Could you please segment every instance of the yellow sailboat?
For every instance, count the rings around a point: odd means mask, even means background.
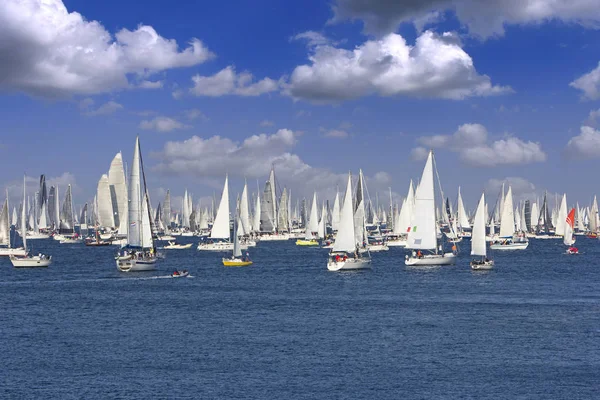
[[[319,244],[319,242],[315,239],[299,239],[296,241],[296,245],[301,246],[318,246]]]
[[[240,267],[252,265],[253,263],[250,259],[247,251],[245,256],[242,256],[239,239],[237,231],[237,227],[239,222],[239,218],[234,225],[234,246],[232,256],[229,258],[223,258],[222,262],[224,266],[235,267]]]

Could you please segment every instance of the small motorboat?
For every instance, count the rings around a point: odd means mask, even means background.
[[[494,265],[494,261],[486,258],[487,259],[475,260],[471,260],[470,265],[472,270],[490,270],[492,269]]]
[[[571,246],[566,250],[566,254],[572,255],[577,254],[579,254],[579,251],[577,247]]]
[[[173,241],[169,241],[167,245],[162,248],[167,249],[188,249],[192,247],[192,243],[184,244],[178,244]]]
[[[180,270],[176,270],[170,275],[174,278],[186,277],[189,275],[189,271],[185,270],[179,271]]]

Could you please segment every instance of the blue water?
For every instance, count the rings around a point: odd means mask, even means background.
[[[468,266],[468,243],[463,246],[457,266],[429,269],[406,268],[403,263],[404,249],[373,254],[373,271],[335,274],[326,270],[326,250],[296,247],[293,243],[263,243],[249,251],[256,264],[245,268],[225,268],[220,264],[221,254],[200,253],[195,250],[170,250],[156,272],[130,274],[117,272],[113,259],[115,247],[87,248],[82,245],[61,245],[51,240],[32,242],[34,250],[51,253],[55,261],[49,269],[15,270],[7,258],[0,259],[0,398],[143,398],[333,399],[560,398],[598,398],[600,372],[600,241],[580,237],[577,244],[583,255],[566,256],[560,241],[532,241],[527,251],[494,254],[497,268],[489,272],[472,272]],[[187,268],[195,278],[168,279],[170,271]]]

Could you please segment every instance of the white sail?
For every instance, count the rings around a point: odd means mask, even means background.
[[[252,225],[255,232],[260,232],[261,209],[261,204],[260,193],[257,193],[255,206]]]
[[[584,221],[584,217],[583,212],[578,203],[577,202],[576,210],[577,214],[576,219],[577,230],[579,230],[581,232],[585,231]]]
[[[41,229],[47,229],[48,227],[46,213],[47,215],[46,203],[43,203],[40,208],[40,212],[39,219],[38,228]]]
[[[115,227],[113,208],[113,202],[112,204],[108,175],[104,174],[101,177],[98,183],[97,190],[98,208],[99,225],[103,227],[110,228]]]
[[[277,230],[278,228],[278,216],[277,201],[276,180],[275,182],[274,168],[272,168],[270,174],[269,181],[271,189],[271,202],[272,206],[273,218],[274,229]]]
[[[597,232],[598,230],[598,205],[596,196],[594,196],[594,197],[591,208],[588,215],[589,221],[589,230],[592,232]]]
[[[566,194],[563,194],[557,216],[555,230],[555,235],[560,235],[558,236],[564,235],[567,216],[567,203]]]
[[[575,209],[572,209],[568,216],[566,217],[565,221],[564,230],[563,243],[568,246],[572,246],[573,245],[575,241],[573,237],[574,227]]]
[[[224,239],[230,239],[229,216],[230,211],[229,208],[228,178],[227,174],[226,176],[223,191],[213,226],[212,227],[210,235],[211,238]]]
[[[481,256],[486,257],[486,242],[485,238],[486,234],[486,226],[485,205],[485,194],[482,194],[478,205],[473,223],[472,235],[471,242],[471,255]]]
[[[325,204],[322,205],[321,217],[319,221],[317,233],[317,235],[319,239],[324,239],[325,237],[326,223],[327,214]]]
[[[340,222],[338,228],[338,232],[333,247],[333,252],[352,252],[356,249],[353,205],[352,196],[352,178],[350,173],[348,179],[346,192],[340,214]]]
[[[0,245],[6,246],[10,247],[10,224],[9,220],[8,197],[8,193],[6,198],[1,211],[0,212]]]
[[[182,201],[182,227],[187,228],[191,227],[190,226],[190,222],[189,218],[191,213],[189,209],[188,193],[186,188]]]
[[[408,233],[407,248],[427,250],[437,249],[437,238],[436,234],[437,226],[435,219],[435,202],[434,187],[433,164],[433,152],[430,151],[423,171],[421,179],[415,194],[415,204],[414,213],[412,217],[412,227]]]
[[[533,202],[532,206],[531,207],[531,226],[532,230],[536,230],[539,223],[539,210],[537,202]]]
[[[123,235],[127,234],[128,218],[127,204],[128,202],[127,187],[125,177],[124,165],[121,151],[115,155],[111,163],[108,174],[108,182],[110,197],[113,224],[104,226],[111,227],[119,227],[119,233]]]
[[[128,196],[129,201],[128,214],[128,222],[129,224],[127,242],[131,247],[142,247],[142,203],[140,181],[140,165],[139,142],[139,138],[136,138],[134,152],[130,174]]]
[[[239,218],[241,222],[241,227],[244,233],[245,234],[249,234],[251,230],[251,225],[250,220],[249,209],[248,192],[247,185],[245,182],[240,201],[239,212]]]
[[[244,233],[243,232],[239,232],[240,227],[241,229],[240,223],[241,219],[238,213],[236,213],[236,217],[234,221],[236,221],[234,224],[234,233],[233,238],[234,242],[233,251],[233,257],[240,258],[242,255],[240,243],[239,237],[244,235]]]
[[[504,198],[503,209],[501,214],[500,229],[500,237],[512,237],[515,232],[514,207],[513,205],[512,188],[513,187],[509,186],[507,194]]]
[[[492,238],[495,234],[495,224],[494,215],[492,214],[489,226],[490,227],[489,232],[490,230],[490,235]]]
[[[519,207],[517,207],[514,212],[515,226],[515,228],[517,232],[522,230],[521,223],[521,215],[519,209]]]
[[[397,220],[394,225],[394,234],[404,234],[408,232],[411,225],[412,216],[414,208],[414,194],[413,181],[411,180],[409,185],[409,189],[407,195],[402,204]]]
[[[60,204],[59,189],[58,184],[55,188],[55,195],[54,206],[55,206],[53,211],[54,213],[54,218],[55,224],[54,228],[57,230],[61,229],[60,228]]]
[[[141,220],[142,224],[141,237],[141,247],[146,248],[152,248],[153,246],[152,231],[150,219],[150,214],[148,209],[148,205],[149,201],[146,195],[144,195],[141,206]]]
[[[18,219],[16,207],[13,207],[12,217],[11,221],[11,225],[16,226],[18,221]]]
[[[27,238],[26,230],[27,232],[26,225],[26,209],[25,205],[26,197],[26,176],[24,176],[23,193],[23,203],[21,215],[21,233],[23,245],[25,253],[27,253],[27,241],[26,236]]]
[[[521,230],[525,232],[527,231],[527,225],[525,208],[525,204],[523,204],[521,208],[520,216],[520,220]]]
[[[359,170],[359,178],[357,183],[357,187],[355,199],[354,221],[355,229],[355,243],[362,243],[365,238],[364,232],[365,226],[365,212],[364,189],[364,182],[362,170]]]
[[[468,217],[466,213],[463,201],[461,194],[460,187],[458,189],[458,206],[457,204],[458,212],[458,227],[462,229],[468,229],[470,228],[470,224],[468,220]]]
[[[310,213],[306,231],[306,237],[311,238],[313,233],[318,232],[319,226],[318,212],[317,205],[317,197],[315,192],[313,196],[313,199],[311,207],[311,211]]]
[[[340,220],[340,208],[339,193],[336,189],[336,193],[333,205],[333,208],[331,218],[331,227],[333,231],[337,231],[339,226]]]

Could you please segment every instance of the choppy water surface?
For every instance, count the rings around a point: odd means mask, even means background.
[[[245,268],[226,268],[219,263],[223,254],[200,253],[194,249],[169,251],[156,272],[129,274],[116,271],[113,247],[87,248],[82,245],[60,245],[52,240],[32,242],[35,250],[51,253],[55,261],[49,269],[15,270],[7,258],[1,258],[0,297],[0,398],[238,398],[242,399],[353,398],[386,399],[415,398],[597,398],[600,383],[600,241],[579,237],[580,256],[563,255],[564,247],[558,240],[532,241],[527,251],[494,254],[496,269],[487,273],[470,271],[467,241],[456,266],[430,269],[406,268],[403,262],[405,250],[392,248],[389,252],[373,254],[373,271],[334,274],[325,268],[327,250],[297,247],[291,242],[262,243],[250,252],[256,264]],[[174,279],[167,277],[173,269],[189,269],[194,278]]]

